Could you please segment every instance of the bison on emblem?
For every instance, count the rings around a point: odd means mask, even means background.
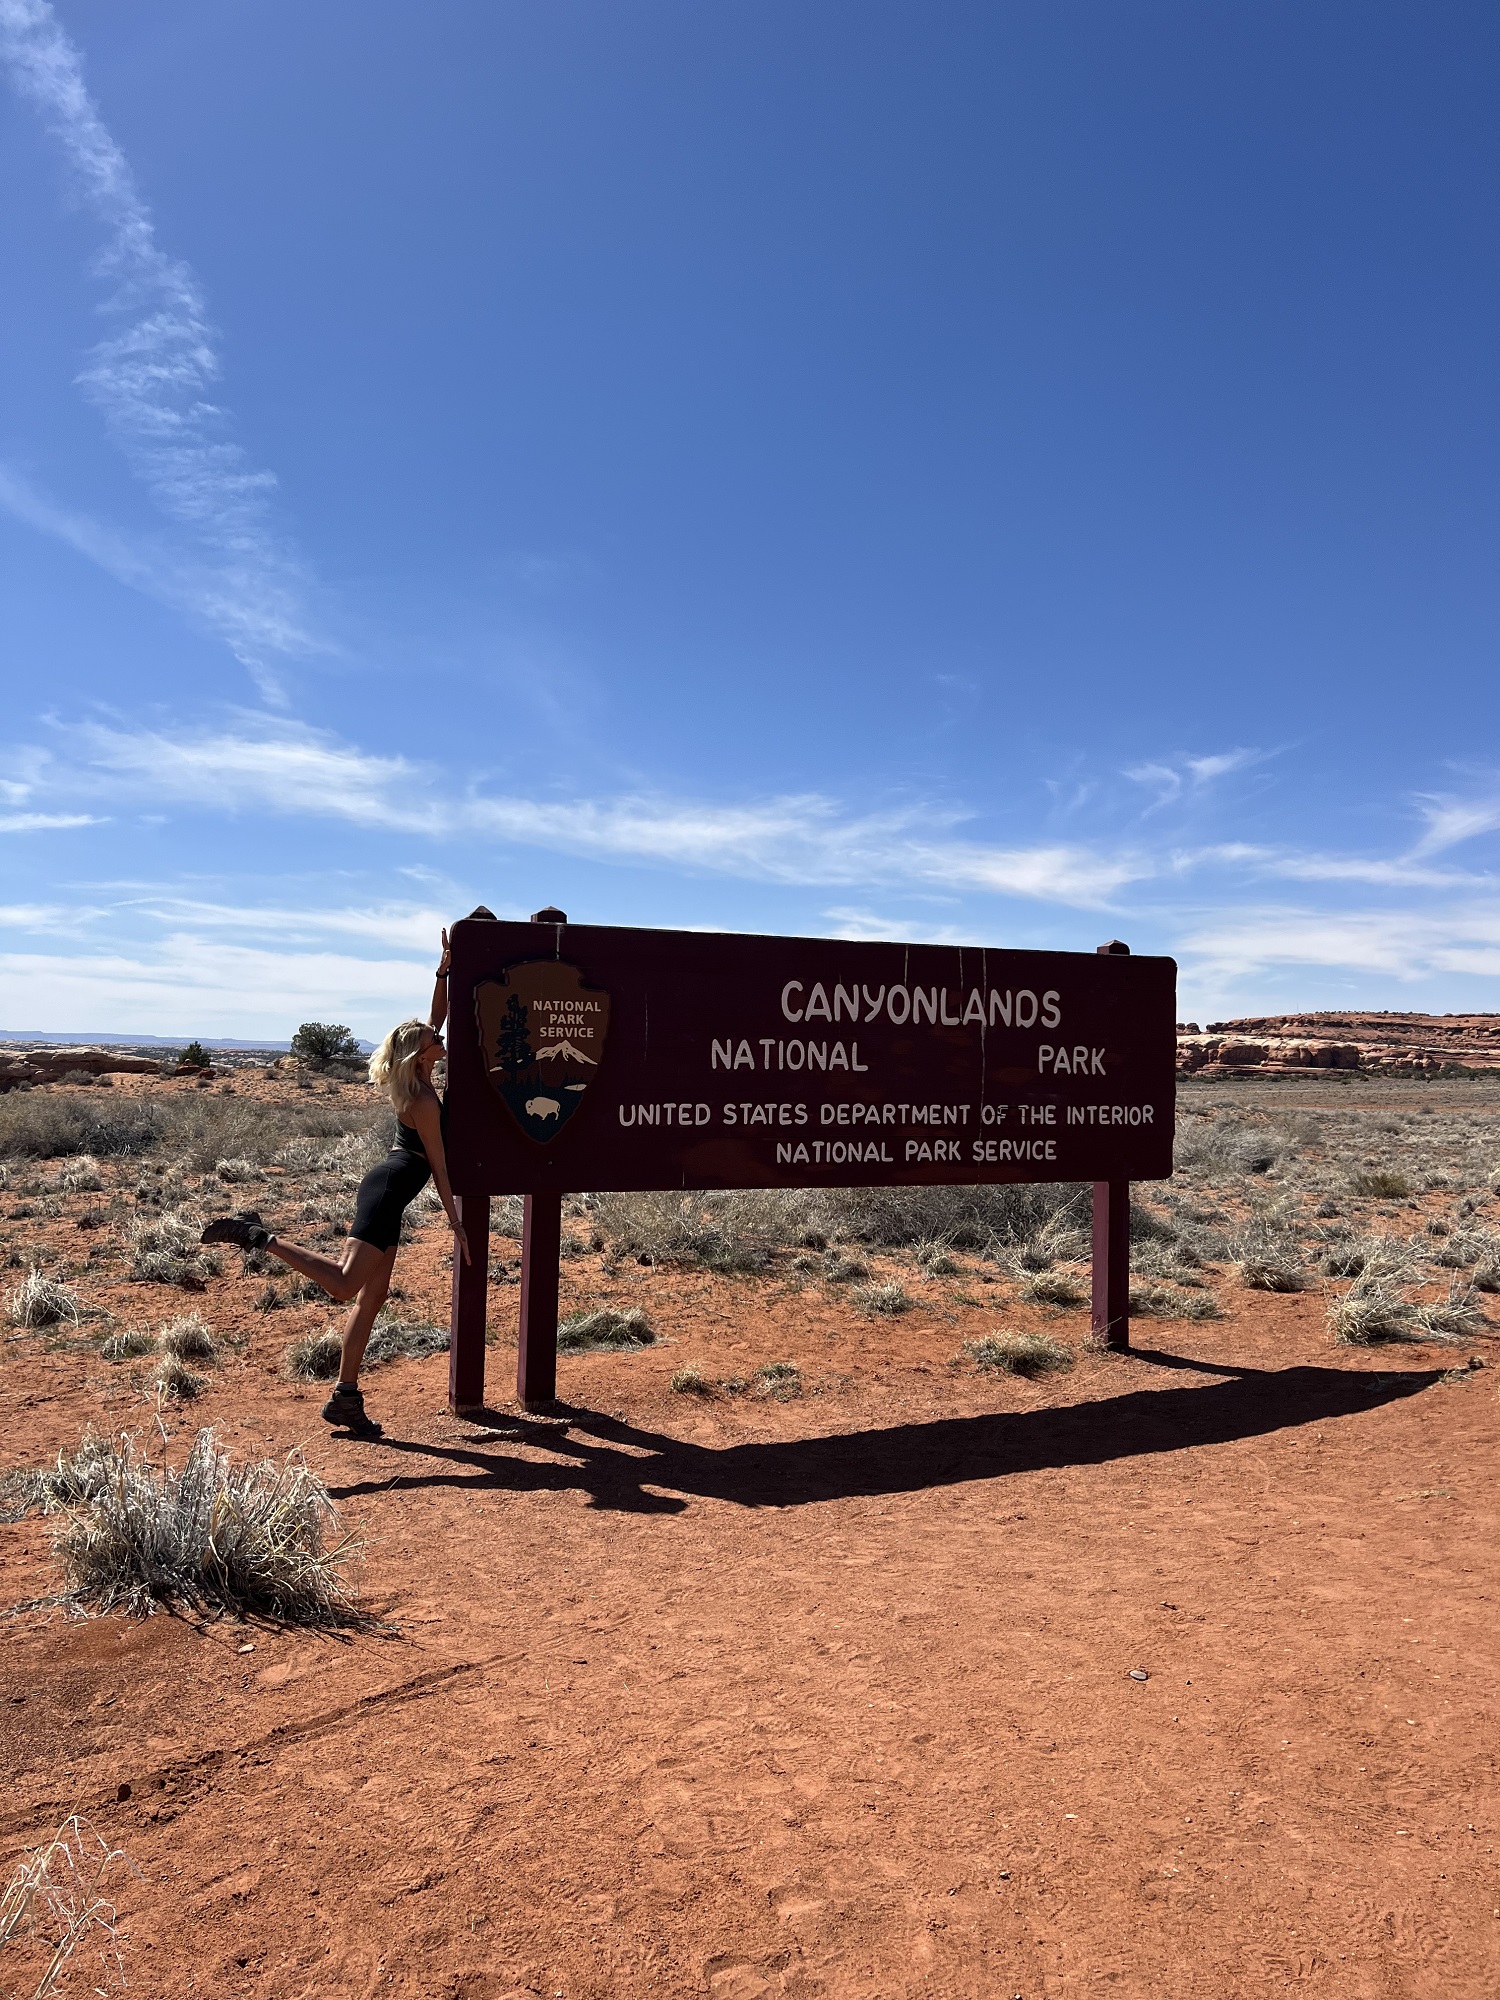
[[[525,1136],[541,1144],[553,1139],[579,1109],[598,1070],[608,1026],[609,998],[606,992],[586,987],[579,968],[556,960],[524,962],[507,968],[499,979],[480,982],[475,994],[480,1040],[491,1082]]]

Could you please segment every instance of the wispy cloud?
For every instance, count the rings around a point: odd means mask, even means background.
[[[1150,859],[1077,845],[993,846],[956,835],[962,815],[923,805],[858,816],[820,794],[803,794],[742,803],[706,803],[642,794],[607,800],[491,795],[456,788],[437,773],[401,756],[377,756],[304,728],[260,723],[239,730],[180,734],[90,724],[66,733],[83,754],[67,773],[55,769],[50,782],[103,796],[131,795],[228,812],[262,811],[337,820],[408,834],[500,842],[609,861],[658,863],[792,885],[823,886],[899,881],[1095,907],[1155,870]]]
[[[1414,983],[1440,975],[1464,974],[1491,978],[1500,973],[1500,900],[1424,912],[1401,909],[1328,912],[1281,906],[1238,911],[1189,930],[1181,937],[1180,951],[1193,961],[1193,976],[1206,984],[1230,987],[1279,965],[1337,968]]]
[[[119,329],[95,347],[78,379],[115,441],[164,514],[191,536],[196,555],[152,549],[48,501],[12,470],[0,483],[0,502],[33,525],[58,536],[126,583],[188,610],[226,641],[269,697],[280,695],[274,661],[325,649],[310,632],[303,606],[304,580],[269,511],[273,474],[253,469],[228,435],[226,413],[213,398],[221,364],[201,287],[188,265],[162,251],[127,160],[106,128],[84,83],[81,56],[45,0],[0,0],[0,53],[17,91],[36,105],[66,158],[80,197],[107,231],[98,269],[113,289],[108,303]]]
[[[1442,852],[1456,845],[1500,828],[1500,794],[1475,799],[1429,798],[1419,801],[1420,808],[1428,823],[1426,832],[1412,848],[1411,855],[1416,858]]]
[[[1237,748],[1229,751],[1194,757],[1183,756],[1161,761],[1148,761],[1126,769],[1122,775],[1154,793],[1151,810],[1157,810],[1204,790],[1218,779],[1262,760],[1266,753],[1252,748]]]
[[[76,828],[100,823],[93,815],[72,813],[54,814],[31,812],[0,814],[0,833],[24,833],[42,830]]]

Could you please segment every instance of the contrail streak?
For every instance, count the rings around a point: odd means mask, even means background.
[[[37,106],[68,161],[80,197],[108,231],[97,269],[113,288],[108,307],[124,324],[94,348],[77,381],[162,512],[191,533],[203,554],[197,562],[143,552],[103,564],[115,574],[189,611],[223,638],[268,694],[275,692],[272,658],[328,650],[306,630],[297,565],[273,527],[267,502],[275,475],[248,467],[242,449],[224,436],[226,414],[210,397],[221,368],[202,290],[189,265],[163,252],[128,162],[105,126],[83,80],[82,59],[46,0],[0,0],[0,52],[17,92]],[[120,547],[107,529],[85,531],[77,517],[35,496],[14,472],[0,484],[0,503],[43,528],[53,519],[75,523],[65,540],[100,559],[89,543]]]

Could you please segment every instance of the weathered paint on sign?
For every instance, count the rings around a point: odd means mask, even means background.
[[[447,1154],[452,1185],[461,1194],[616,1189],[1154,1179],[1171,1173],[1175,1045],[1175,963],[1167,958],[979,949],[467,920],[452,927]]]

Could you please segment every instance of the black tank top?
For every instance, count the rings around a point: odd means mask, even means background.
[[[402,1122],[398,1118],[393,1150],[406,1153],[425,1162],[427,1158],[425,1147],[418,1131]]]
[[[428,1160],[424,1144],[419,1133],[415,1128],[404,1123],[397,1117],[396,1134],[393,1149],[406,1153],[424,1162]],[[447,1104],[445,1096],[440,1102],[440,1131],[446,1141],[446,1124]]]

